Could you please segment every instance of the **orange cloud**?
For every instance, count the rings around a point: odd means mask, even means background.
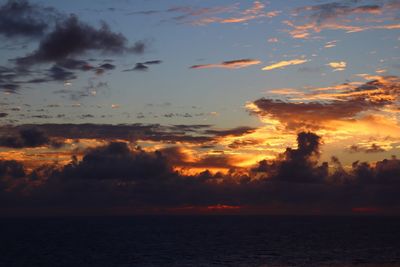
[[[266,66],[261,70],[271,70],[279,68],[283,68],[287,66],[296,65],[302,64],[307,62],[309,60],[303,59],[292,59],[294,60],[285,61],[281,61],[271,65]]]

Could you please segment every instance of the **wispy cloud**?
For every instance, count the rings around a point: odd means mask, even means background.
[[[194,69],[198,69],[213,68],[217,68],[236,69],[249,67],[251,66],[261,64],[261,61],[253,59],[240,59],[238,60],[224,61],[224,62],[213,64],[208,64],[194,65],[189,68]]]
[[[339,1],[329,3],[303,7],[295,9],[293,13],[293,20],[287,20],[283,22],[292,28],[289,33],[293,38],[300,39],[310,38],[313,33],[318,33],[324,30],[343,30],[348,33],[352,33],[375,29],[384,29],[388,30],[399,29],[400,27],[396,18],[396,13],[400,7],[389,3],[372,5],[357,5],[357,1]],[[329,43],[327,47],[333,47]]]
[[[295,65],[297,65],[302,64],[307,62],[309,60],[303,59],[295,59],[287,61],[282,61],[266,66],[261,69],[264,70],[271,70],[279,68],[284,68],[288,66]]]

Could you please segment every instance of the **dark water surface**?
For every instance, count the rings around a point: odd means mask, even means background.
[[[136,217],[90,217],[68,218],[36,218],[0,219],[0,266],[52,266],[234,266],[400,266],[400,218],[392,217],[279,217],[257,216],[140,216]]]

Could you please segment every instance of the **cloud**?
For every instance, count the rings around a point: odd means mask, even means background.
[[[279,11],[265,12],[265,5],[260,1],[254,1],[250,7],[244,9],[240,9],[239,4],[235,4],[226,6],[208,7],[203,7],[201,8],[189,6],[179,6],[171,8],[166,11],[169,13],[178,13],[178,15],[172,18],[175,22],[188,23],[194,25],[201,26],[216,23],[226,24],[231,23],[245,23],[257,19],[273,17],[277,15]]]
[[[255,128],[247,127],[239,127],[231,129],[219,130],[214,130],[211,125],[180,125],[164,126],[157,124],[138,124],[125,124],[118,125],[102,124],[46,124],[24,125],[11,127],[5,126],[0,127],[0,132],[9,133],[15,135],[19,132],[27,128],[33,128],[41,133],[46,133],[47,138],[60,139],[80,139],[113,140],[123,140],[132,142],[143,141],[148,141],[163,142],[171,144],[176,143],[185,143],[202,144],[213,143],[219,138],[226,136],[238,136],[247,134],[255,130]]]
[[[21,65],[31,65],[39,63],[54,62],[65,60],[77,56],[82,55],[90,51],[95,51],[103,53],[119,54],[129,52],[140,54],[144,52],[146,46],[144,42],[136,42],[133,47],[129,47],[126,37],[119,33],[112,32],[107,24],[103,23],[100,29],[97,29],[80,21],[75,15],[71,15],[66,19],[58,22],[54,30],[45,36],[41,41],[37,50],[24,57],[17,58],[16,62]]]
[[[210,64],[194,65],[189,68],[194,69],[214,68],[220,68],[235,69],[249,67],[249,66],[261,64],[261,61],[252,59],[240,59],[238,60],[224,61],[224,62],[216,64]]]
[[[379,145],[375,143],[374,143],[369,146],[370,147],[363,145],[351,145],[348,150],[352,153],[364,152],[365,153],[376,153],[385,152],[386,150]]]
[[[294,20],[291,21],[287,20],[284,23],[292,28],[288,33],[294,38],[298,38],[305,39],[310,38],[313,32],[318,33],[324,30],[343,30],[348,33],[357,32],[374,29],[384,29],[389,30],[394,29],[398,29],[400,25],[396,23],[396,17],[392,14],[399,8],[388,3],[377,5],[357,5],[359,1],[341,1],[298,8],[294,10]]]
[[[9,38],[18,37],[39,37],[43,35],[48,28],[49,23],[57,17],[57,14],[55,10],[51,8],[29,3],[29,1],[23,0],[9,0],[3,4],[5,5],[0,6],[0,34],[1,34]]]
[[[17,161],[13,160],[0,160],[0,178],[13,178],[13,179],[17,178],[21,178],[25,176],[26,175],[23,164]],[[1,181],[0,184],[1,186]]]
[[[148,61],[136,63],[134,67],[133,68],[124,70],[124,72],[135,71],[147,71],[149,68],[148,64],[149,65],[155,65],[160,64],[163,62],[160,60],[150,60],[152,61]]]
[[[334,69],[334,71],[341,71],[346,69],[347,63],[344,61],[340,61],[338,62],[329,62],[327,65]]]
[[[54,148],[58,148],[62,146],[62,142],[50,138],[42,131],[36,128],[23,128],[19,129],[17,134],[11,135],[0,136],[0,147],[17,148],[28,148],[46,146],[50,146]],[[40,116],[35,116],[38,117]]]
[[[330,121],[347,121],[356,120],[360,114],[370,111],[375,112],[389,106],[394,105],[399,97],[399,81],[398,77],[388,76],[384,77],[380,76],[370,77],[375,79],[360,85],[343,84],[342,86],[315,89],[312,93],[302,95],[300,94],[293,97],[289,101],[279,100],[268,98],[261,98],[247,105],[250,112],[277,121],[282,124],[288,129],[316,129],[325,128]]]
[[[303,59],[292,59],[294,60],[285,61],[281,61],[274,64],[263,67],[262,70],[271,70],[279,68],[283,68],[287,66],[296,65],[302,64],[307,62],[309,60]]]
[[[62,213],[67,211],[78,214],[82,212],[95,209],[106,215],[109,210],[126,210],[127,214],[144,213],[154,211],[172,213],[178,209],[186,207],[222,206],[235,206],[240,214],[258,206],[260,212],[291,214],[294,210],[298,213],[310,214],[320,209],[323,214],[350,214],[362,207],[373,207],[376,213],[398,214],[400,203],[398,192],[399,184],[400,160],[394,157],[379,161],[374,165],[358,161],[354,162],[349,170],[345,170],[337,158],[332,158],[331,163],[325,162],[319,163],[321,137],[311,132],[300,132],[297,136],[297,148],[288,148],[275,159],[261,161],[247,173],[213,173],[206,171],[189,175],[174,170],[172,162],[188,161],[176,148],[152,152],[147,152],[139,148],[130,148],[126,143],[114,142],[87,150],[80,161],[76,156],[64,167],[42,166],[30,172],[25,171],[23,165],[16,161],[0,161],[0,196],[7,201],[0,204],[0,208],[4,215],[6,210],[24,214],[27,210],[48,213],[55,208]],[[209,158],[193,164],[207,165],[214,160],[223,165],[230,162],[222,158]]]
[[[247,127],[239,127],[235,128],[226,130],[206,130],[205,132],[206,134],[210,134],[216,136],[240,136],[254,132],[256,129],[257,128]]]

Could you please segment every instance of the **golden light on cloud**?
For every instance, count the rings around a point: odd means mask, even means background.
[[[288,66],[295,65],[297,65],[302,64],[307,62],[309,60],[303,59],[292,59],[294,60],[285,61],[281,61],[271,65],[266,66],[261,70],[265,70],[267,71],[275,69],[284,68]]]
[[[334,69],[334,71],[342,71],[346,69],[347,65],[348,64],[344,61],[340,61],[336,62],[329,62],[327,65]]]

